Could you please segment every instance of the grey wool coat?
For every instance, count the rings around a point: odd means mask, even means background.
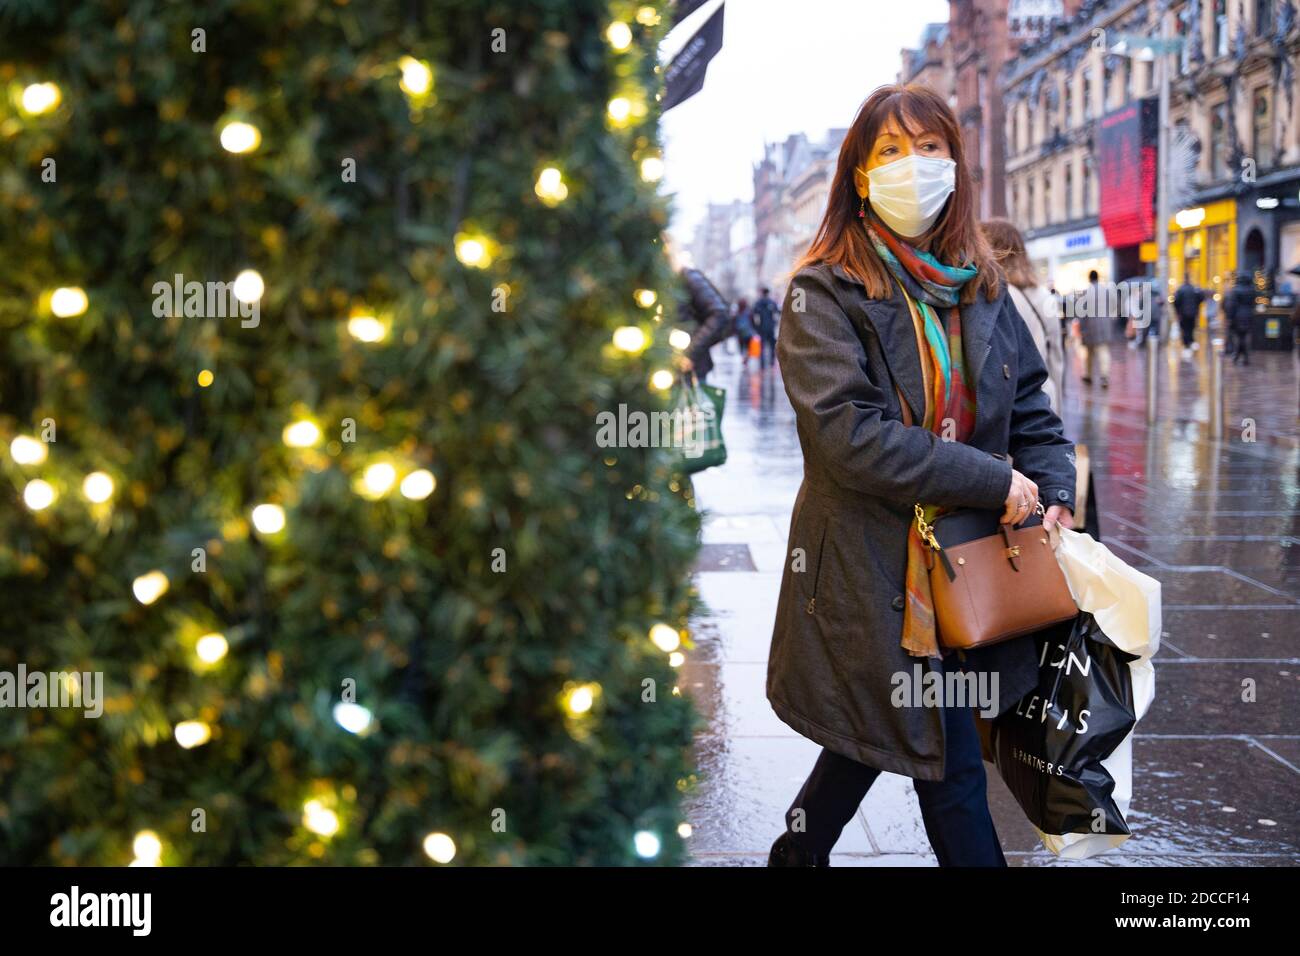
[[[895,384],[906,399],[916,422],[923,421],[924,399],[920,358],[910,314],[897,286],[891,299],[875,300],[840,268],[820,264],[803,268],[792,280],[785,299],[777,355],[804,456],[804,479],[795,502],[767,672],[766,695],[779,718],[800,734],[836,752],[876,768],[924,780],[943,779],[945,730],[938,707],[894,707],[895,674],[935,668],[938,660],[913,657],[901,648],[907,541],[914,503],[1002,510],[1014,466],[1037,484],[1042,502],[1074,508],[1075,456],[1042,387],[1047,374],[1039,351],[1003,287],[993,303],[982,298],[961,308],[967,380],[976,384],[976,422],[969,443],[947,442],[922,427],[904,425]],[[1037,661],[1032,638],[1024,637],[966,654],[968,670],[998,675],[999,713],[1009,708],[1037,683]]]

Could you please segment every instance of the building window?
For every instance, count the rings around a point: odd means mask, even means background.
[[[1075,218],[1075,209],[1073,189],[1073,163],[1067,160],[1064,167],[1064,187],[1065,209],[1065,218],[1068,220]]]
[[[1113,69],[1110,56],[1106,56],[1103,61],[1103,79],[1101,91],[1102,107],[1104,113],[1109,107],[1111,99],[1111,92],[1114,80],[1114,69]]]
[[[1274,0],[1255,0],[1255,31],[1257,35],[1262,36],[1266,35],[1273,29],[1273,10]]]
[[[1081,167],[1082,181],[1082,201],[1083,213],[1085,216],[1091,213],[1092,166],[1089,157],[1084,157]]]
[[[1010,186],[1010,214],[1013,222],[1018,222],[1020,217],[1019,212],[1019,192],[1017,183],[1013,181]]]
[[[1261,88],[1254,94],[1253,119],[1253,155],[1259,168],[1266,169],[1273,165],[1273,151],[1272,120],[1268,93],[1266,88]]]
[[[1052,205],[1052,180],[1050,172],[1045,172],[1043,179],[1043,194],[1044,222],[1048,224],[1052,223],[1055,219],[1054,212]]]
[[[1086,123],[1093,118],[1091,68],[1083,70],[1082,79],[1083,118]]]
[[[1073,77],[1068,75],[1065,79],[1062,102],[1063,129],[1068,130],[1073,127],[1072,100]]]
[[[1229,52],[1229,36],[1227,6],[1227,0],[1215,0],[1214,7],[1214,47],[1217,58],[1227,56]]]
[[[1036,225],[1036,220],[1034,204],[1034,188],[1032,174],[1032,172],[1026,182],[1026,200],[1025,221],[1031,229]]]
[[[1228,103],[1217,104],[1212,110],[1211,129],[1211,175],[1214,180],[1227,178],[1229,173],[1228,164]]]

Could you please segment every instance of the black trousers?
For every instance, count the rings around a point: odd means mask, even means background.
[[[1232,328],[1230,332],[1230,351],[1235,365],[1240,359],[1248,363],[1249,357],[1250,330]]]
[[[945,773],[942,781],[913,780],[927,836],[941,866],[1007,866],[987,803],[986,778],[973,708],[943,708],[946,740]],[[824,748],[786,816],[787,829],[798,844],[820,857],[830,853],[843,828],[851,819],[881,771]],[[944,658],[944,669],[961,668],[955,652]]]

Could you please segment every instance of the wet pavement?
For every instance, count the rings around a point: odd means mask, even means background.
[[[1154,703],[1135,731],[1130,841],[1085,863],[1061,861],[1044,849],[992,766],[987,765],[992,813],[1010,865],[1292,865],[1300,863],[1300,548],[1297,412],[1300,390],[1296,361],[1290,353],[1253,353],[1250,367],[1225,366],[1225,438],[1209,440],[1206,351],[1162,350],[1159,423],[1145,425],[1144,364],[1139,353],[1114,345],[1110,389],[1082,385],[1077,355],[1068,370],[1064,417],[1070,438],[1088,444],[1099,500],[1102,539],[1119,557],[1162,582],[1164,615]],[[696,496],[707,521],[695,580],[708,610],[693,624],[696,647],[683,667],[681,687],[692,694],[709,725],[696,739],[700,781],[687,806],[695,864],[760,866],[820,748],[778,721],[764,695],[766,663],[791,511],[803,469],[793,416],[777,370],[743,372],[737,358],[717,348],[711,383],[728,389],[724,427],[729,462],[695,476]],[[835,848],[831,865],[935,866],[909,778],[882,773]],[[1258,688],[1254,702],[1242,701],[1247,679]]]

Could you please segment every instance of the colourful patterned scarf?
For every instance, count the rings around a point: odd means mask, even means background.
[[[948,440],[967,441],[973,432],[975,419],[975,394],[966,385],[959,302],[962,286],[977,274],[977,270],[944,265],[927,252],[918,250],[891,232],[873,216],[864,223],[876,251],[903,290],[916,333],[925,387],[926,402],[922,426]],[[909,527],[906,578],[906,599],[901,646],[912,656],[940,657],[926,557],[926,547],[914,520]],[[922,505],[926,522],[932,522],[942,509],[933,505]],[[950,309],[946,334],[935,309]]]

